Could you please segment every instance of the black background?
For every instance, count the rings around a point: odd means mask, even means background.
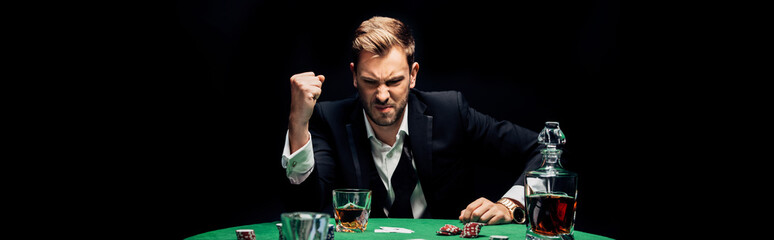
[[[115,143],[96,143],[114,156],[117,151],[123,170],[117,177],[105,172],[98,175],[121,179],[112,197],[134,201],[126,211],[147,216],[148,221],[138,227],[162,226],[166,233],[178,238],[226,227],[277,220],[284,208],[283,191],[289,184],[280,165],[289,108],[289,76],[309,70],[326,76],[321,101],[341,99],[355,94],[348,66],[352,33],[359,23],[375,15],[394,17],[409,25],[416,40],[416,60],[421,64],[416,88],[426,91],[456,90],[462,92],[472,107],[483,113],[538,131],[545,121],[559,121],[568,139],[565,153],[566,167],[580,174],[576,230],[618,238],[623,219],[620,207],[627,178],[615,173],[627,146],[621,127],[629,123],[640,123],[629,111],[634,107],[630,95],[641,86],[630,80],[637,73],[625,72],[619,40],[622,30],[619,2],[612,0],[499,2],[495,1],[452,2],[438,1],[356,1],[329,3],[317,1],[229,1],[182,1],[147,5],[110,35],[120,44],[105,51],[110,63],[102,63],[112,82],[105,85],[116,92],[104,91],[98,95],[115,101],[101,105],[109,114],[105,116],[115,130],[97,135],[123,136]]]

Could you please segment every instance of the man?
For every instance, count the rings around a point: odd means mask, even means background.
[[[282,164],[291,183],[305,187],[321,203],[315,207],[330,212],[331,190],[337,188],[364,188],[373,190],[371,217],[437,218],[458,218],[464,222],[481,222],[496,224],[524,221],[523,170],[534,168],[540,164],[536,133],[505,121],[498,121],[471,109],[459,92],[424,92],[414,89],[420,65],[414,61],[414,40],[406,25],[394,18],[374,17],[363,22],[356,30],[353,42],[353,60],[349,65],[358,94],[355,98],[317,103],[326,77],[309,72],[296,74],[291,77],[291,110]],[[505,194],[498,202],[472,196],[471,169],[478,163],[477,152],[493,152],[502,159],[515,162],[520,168],[513,171],[522,175]]]

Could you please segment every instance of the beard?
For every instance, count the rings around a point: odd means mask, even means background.
[[[387,113],[383,113],[376,110],[377,100],[375,100],[368,102],[361,98],[361,102],[365,108],[366,116],[379,126],[390,126],[396,124],[397,122],[404,113],[405,109],[406,109],[408,96],[398,100],[397,102],[389,103],[389,98],[387,103],[378,103],[378,104],[383,105],[389,105],[395,110]]]

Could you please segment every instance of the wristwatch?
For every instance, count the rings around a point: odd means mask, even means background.
[[[508,208],[511,213],[512,218],[515,223],[522,224],[526,221],[526,216],[524,208],[523,204],[522,206],[518,201],[508,198],[502,198],[496,202],[500,204],[501,204]]]

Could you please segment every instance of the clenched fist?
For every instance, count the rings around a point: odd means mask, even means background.
[[[292,153],[301,148],[311,138],[308,135],[308,123],[313,111],[315,105],[321,93],[321,87],[326,78],[322,75],[316,75],[312,72],[306,72],[293,75],[290,79],[291,91],[291,106],[289,120],[289,142]]]

